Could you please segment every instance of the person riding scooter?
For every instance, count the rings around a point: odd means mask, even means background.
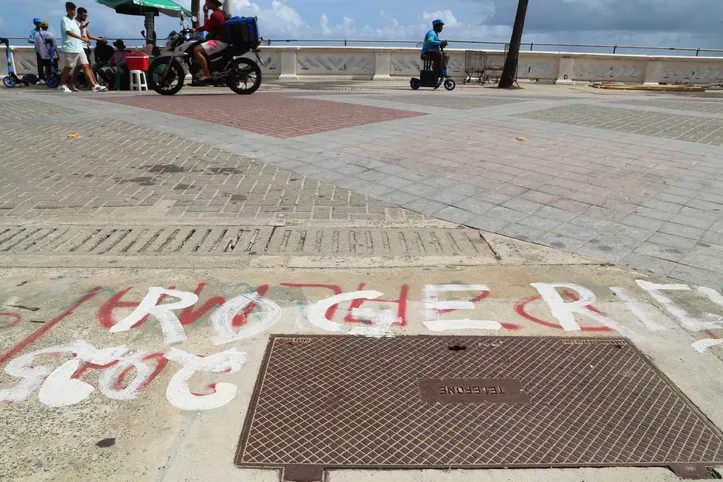
[[[193,33],[200,32],[207,32],[206,41],[196,47],[193,52],[195,58],[203,71],[203,75],[199,80],[203,82],[211,80],[212,76],[209,69],[207,58],[224,50],[229,46],[225,25],[226,17],[224,13],[221,9],[223,5],[222,0],[206,0],[204,7],[204,25],[193,29]],[[212,12],[209,19],[208,12],[210,9]]]
[[[432,22],[433,29],[427,32],[423,45],[421,59],[434,61],[434,66],[437,71],[441,72],[440,75],[445,78],[449,76],[446,70],[442,71],[442,66],[448,64],[450,58],[448,54],[441,51],[447,44],[447,40],[440,41],[438,34],[442,32],[444,27],[444,23],[441,19],[437,19]]]

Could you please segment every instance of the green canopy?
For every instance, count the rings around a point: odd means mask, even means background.
[[[174,17],[178,17],[182,14],[187,17],[191,17],[192,13],[171,0],[95,0],[100,4],[114,9],[117,13],[128,15],[146,16],[150,15],[157,16],[161,13]]]

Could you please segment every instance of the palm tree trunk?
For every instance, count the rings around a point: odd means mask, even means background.
[[[523,32],[527,8],[528,4],[528,0],[518,0],[518,7],[514,25],[504,68],[498,87],[501,88],[511,88],[515,82],[518,65],[519,54]]]
[[[192,15],[196,17],[198,19],[197,20],[193,22],[193,27],[198,27],[200,26],[201,18],[201,1],[199,0],[192,0],[191,3],[191,9]]]

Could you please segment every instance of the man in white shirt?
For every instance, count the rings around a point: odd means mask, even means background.
[[[36,50],[40,57],[41,66],[42,66],[43,79],[49,78],[51,63],[56,59],[52,58],[47,44],[49,43],[55,46],[57,50],[56,38],[52,32],[48,31],[49,25],[47,21],[41,21],[40,26],[41,30],[37,32],[34,41]]]
[[[81,36],[85,37],[89,40],[83,43],[83,49],[90,64],[91,58],[91,46],[90,41],[93,40],[107,42],[107,38],[103,37],[97,37],[92,35],[88,27],[89,22],[87,22],[88,16],[87,9],[83,7],[78,7],[75,22],[79,25]],[[76,67],[73,73],[71,83],[71,84],[75,86],[81,69],[80,67]]]
[[[78,66],[82,67],[86,78],[91,86],[93,92],[102,92],[108,89],[97,84],[91,68],[83,48],[83,43],[88,42],[88,38],[82,36],[79,26],[74,19],[77,9],[75,4],[71,2],[66,2],[66,16],[62,18],[61,25],[63,60],[63,70],[61,74],[61,81],[58,90],[61,92],[78,92],[74,84],[69,89],[66,84],[69,75],[72,70]]]

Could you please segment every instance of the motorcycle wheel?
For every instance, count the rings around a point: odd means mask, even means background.
[[[451,91],[455,89],[456,86],[456,82],[455,81],[451,79],[448,79],[444,81],[444,86],[447,91]]]
[[[46,80],[46,84],[48,88],[54,89],[58,87],[60,83],[60,79],[58,75],[59,74],[51,74]]]
[[[16,86],[16,81],[9,76],[5,76],[3,80],[3,84],[8,88],[12,88]]]
[[[148,79],[149,87],[156,92],[162,95],[173,95],[179,92],[184,85],[185,75],[184,69],[177,62],[173,62],[169,67],[170,58],[158,58],[151,65],[148,72]],[[162,81],[163,75],[168,68],[173,69],[168,74],[166,80]]]
[[[249,95],[254,93],[260,87],[262,79],[262,73],[260,68],[256,62],[246,58],[234,59],[235,65],[235,69],[229,75],[227,81],[227,85],[234,93],[242,95]]]
[[[419,79],[414,78],[410,80],[410,85],[411,89],[416,90],[417,90],[421,87],[421,83]]]

